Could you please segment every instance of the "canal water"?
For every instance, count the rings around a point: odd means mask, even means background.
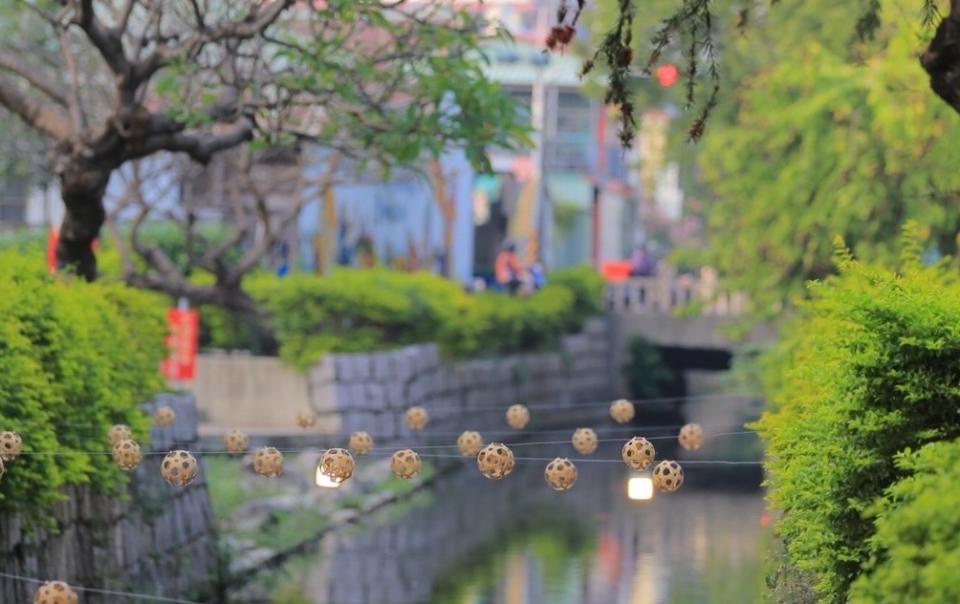
[[[650,501],[629,500],[626,483],[633,474],[620,463],[580,463],[578,483],[569,492],[555,493],[544,484],[543,462],[519,461],[513,474],[498,483],[481,477],[472,462],[439,477],[431,487],[353,527],[328,536],[314,553],[287,565],[281,572],[285,587],[275,601],[318,604],[612,604],[749,603],[761,600],[763,561],[769,537],[757,467],[687,466],[684,487],[676,493],[658,495]],[[555,456],[556,448],[523,447],[521,456],[533,457]],[[612,445],[600,448],[592,458],[617,458],[619,450]]]

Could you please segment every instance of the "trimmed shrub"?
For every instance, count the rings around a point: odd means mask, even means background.
[[[296,366],[305,367],[327,352],[353,352],[378,350],[431,340],[442,327],[463,311],[469,300],[457,284],[427,273],[402,273],[379,269],[357,270],[341,269],[326,278],[298,274],[281,279],[265,278],[250,280],[246,289],[269,315],[273,329],[280,344],[280,356]]]
[[[898,458],[898,469],[910,475],[890,488],[885,499],[876,506],[876,534],[869,540],[873,555],[865,573],[853,584],[850,601],[860,603],[882,603],[936,604],[960,601],[960,582],[956,576],[960,564],[960,444],[960,440],[930,444],[915,452],[906,452]]]
[[[56,279],[47,274],[41,260],[28,260],[11,252],[0,255],[0,381],[0,430],[14,430],[22,436],[25,454],[8,465],[6,474],[0,481],[0,510],[29,511],[38,517],[60,498],[62,485],[88,483],[107,491],[119,484],[121,472],[114,467],[110,455],[86,455],[79,451],[108,451],[107,428],[116,423],[127,423],[142,443],[148,434],[148,420],[138,407],[163,386],[157,369],[164,354],[163,339],[165,334],[164,305],[156,296],[114,285],[89,284],[67,278]]]
[[[821,602],[845,602],[851,585],[870,556],[875,524],[870,514],[889,488],[912,470],[895,462],[896,455],[935,441],[956,438],[960,433],[960,290],[955,275],[939,267],[921,268],[916,244],[910,244],[900,273],[853,261],[847,251],[838,252],[839,275],[811,285],[811,298],[786,330],[777,351],[767,359],[768,392],[773,408],[756,425],[767,443],[771,505],[784,511],[779,527],[790,561],[800,573],[814,577]]]
[[[556,344],[560,335],[578,330],[586,318],[602,311],[602,279],[588,267],[552,272],[549,285],[530,296],[518,297],[489,293],[470,296],[456,283],[428,273],[409,273],[378,269],[339,269],[326,278],[300,274],[281,279],[268,275],[257,275],[245,281],[245,288],[267,315],[282,358],[302,369],[328,352],[367,352],[426,342],[437,342],[445,353],[455,356],[469,356],[543,350]],[[249,342],[248,338],[237,339],[225,328],[236,324],[228,317],[219,317],[210,333],[211,343],[224,347]]]

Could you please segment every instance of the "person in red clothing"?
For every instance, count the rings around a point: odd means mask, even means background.
[[[507,291],[513,295],[522,283],[523,269],[515,253],[516,249],[514,243],[507,242],[497,256],[495,261],[494,272],[495,279],[499,289]]]

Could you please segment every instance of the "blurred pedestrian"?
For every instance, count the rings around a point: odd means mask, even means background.
[[[631,276],[644,276],[642,277],[654,276],[656,272],[656,263],[649,252],[646,243],[636,247],[631,255],[630,263],[631,265]]]
[[[507,242],[503,247],[495,259],[494,272],[498,289],[514,294],[522,283],[523,273],[523,269],[516,255],[516,246],[511,242]]]

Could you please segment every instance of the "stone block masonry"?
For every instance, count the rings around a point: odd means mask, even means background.
[[[218,581],[218,551],[213,517],[202,465],[199,479],[185,489],[169,487],[160,476],[161,455],[147,455],[130,482],[126,498],[97,493],[88,486],[69,487],[64,502],[57,504],[53,513],[58,530],[28,530],[23,518],[16,514],[0,515],[0,572],[49,580],[59,579],[83,587],[207,601],[215,593]],[[197,439],[197,412],[193,395],[159,395],[147,408],[149,414],[159,405],[170,405],[178,418],[171,428],[153,428],[149,450],[192,449]],[[0,604],[31,603],[37,584],[0,578]],[[84,592],[80,594],[83,604],[127,604],[131,598]]]
[[[562,338],[559,349],[551,352],[457,361],[448,361],[441,358],[434,344],[416,345],[385,352],[328,355],[308,370],[311,404],[318,414],[336,414],[342,437],[355,430],[366,430],[373,434],[379,446],[400,442],[411,444],[450,440],[449,434],[433,437],[431,433],[458,431],[469,428],[479,430],[506,430],[503,413],[513,403],[558,405],[554,410],[533,413],[530,429],[543,426],[562,415],[566,423],[579,412],[597,413],[597,407],[589,410],[578,407],[578,402],[607,400],[613,396],[615,372],[611,370],[610,340],[606,318],[587,321],[582,333]],[[430,425],[423,435],[411,433],[403,421],[403,412],[412,405],[423,405],[431,415]]]

